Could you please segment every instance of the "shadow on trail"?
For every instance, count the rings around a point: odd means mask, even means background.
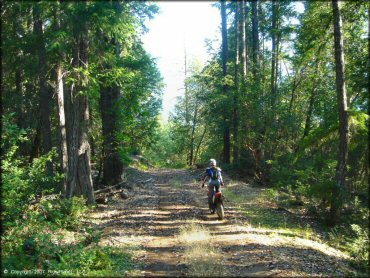
[[[349,262],[317,249],[303,246],[299,247],[289,243],[288,239],[294,240],[295,235],[274,230],[251,228],[247,227],[248,218],[238,212],[235,204],[225,202],[225,220],[219,221],[216,215],[210,215],[208,209],[206,191],[200,189],[200,185],[194,182],[194,175],[190,175],[187,170],[157,170],[153,172],[145,172],[145,178],[151,178],[152,182],[147,185],[135,188],[134,197],[126,200],[118,200],[110,203],[101,209],[102,213],[97,212],[92,218],[99,220],[99,224],[94,224],[95,229],[103,231],[102,239],[114,241],[140,241],[141,254],[138,259],[141,263],[138,268],[143,276],[189,276],[189,266],[185,265],[184,254],[185,246],[178,239],[182,227],[191,223],[202,226],[210,231],[212,243],[222,255],[222,267],[226,269],[229,276],[255,276],[294,275],[298,273],[302,276],[342,276],[346,274],[338,270],[341,265]],[[178,186],[180,180],[182,184],[187,186]],[[177,181],[176,187],[172,182]]]

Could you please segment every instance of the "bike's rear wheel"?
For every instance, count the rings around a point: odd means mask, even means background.
[[[220,201],[218,204],[217,202],[216,208],[216,212],[218,216],[219,221],[220,220],[223,220],[224,218],[224,207],[222,203]]]

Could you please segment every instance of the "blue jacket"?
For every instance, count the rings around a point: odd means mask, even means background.
[[[217,167],[215,168],[216,170],[216,176],[213,175],[213,169],[214,168],[210,167],[206,169],[206,175],[211,179],[209,180],[214,179],[216,179],[220,181],[222,183],[223,181],[221,173],[221,169]]]

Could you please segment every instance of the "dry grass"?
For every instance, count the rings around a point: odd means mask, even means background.
[[[212,237],[209,230],[202,226],[194,223],[191,223],[181,229],[178,239],[185,247],[185,261],[188,266],[190,276],[204,277],[217,276],[228,276],[224,269],[223,271],[222,262],[222,255],[220,251],[212,245]]]

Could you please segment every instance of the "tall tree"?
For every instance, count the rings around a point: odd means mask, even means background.
[[[190,120],[189,101],[189,94],[187,78],[187,73],[188,69],[187,64],[187,57],[186,46],[184,42],[184,87],[185,107],[185,122],[186,126],[190,126]],[[192,138],[191,142],[189,146],[189,150],[187,158],[187,164],[191,166],[193,162],[193,137],[194,131],[193,133],[194,124],[191,132],[192,136],[191,138]]]
[[[62,185],[63,191],[65,195],[67,188],[68,166],[68,153],[67,144],[66,121],[65,113],[64,96],[64,84],[63,80],[64,72],[62,62],[65,58],[65,54],[62,49],[58,49],[56,66],[55,67],[55,93],[57,97],[58,109],[59,122],[60,144],[60,155],[61,171],[65,174],[63,178]],[[56,1],[54,12],[54,32],[58,33],[61,31],[60,16],[61,18],[60,6],[60,2]]]
[[[51,97],[47,83],[48,79],[48,71],[46,51],[44,35],[44,25],[41,13],[42,11],[40,3],[36,3],[33,8],[34,24],[34,31],[37,44],[38,65],[39,71],[38,77],[39,83],[39,91],[40,89],[39,100],[40,105],[39,107],[40,113],[41,133],[42,153],[45,154],[51,151],[52,147],[51,126],[50,119],[51,113],[50,109],[51,101]],[[52,175],[53,169],[51,162],[48,162],[46,171],[47,175]]]
[[[195,146],[195,132],[197,127],[198,121],[198,112],[199,108],[198,107],[199,101],[197,97],[196,97],[195,101],[195,105],[192,120],[191,134],[190,149],[190,153],[189,164],[190,166],[194,164],[196,157],[194,154]]]
[[[252,1],[251,6],[252,4],[252,52],[253,68],[253,72],[254,80],[258,83],[257,79],[259,68],[259,35],[258,16],[257,1]]]
[[[118,149],[118,144],[116,136],[119,129],[119,120],[118,105],[120,98],[120,89],[116,84],[106,85],[102,85],[110,83],[103,81],[100,90],[100,105],[102,121],[103,149],[104,154],[103,163],[103,184],[115,184],[121,181],[121,178],[123,170],[123,164],[119,156]],[[109,68],[105,69],[109,71]]]
[[[340,2],[337,0],[332,0],[334,31],[335,66],[336,70],[336,86],[338,106],[339,122],[339,153],[336,169],[336,181],[332,193],[332,197],[330,211],[330,220],[332,224],[338,223],[340,218],[340,211],[342,204],[344,195],[346,191],[346,181],[345,181],[347,169],[348,151],[349,136],[348,123],[348,112],[347,95],[345,79],[345,61],[343,39],[343,32],[341,11],[340,6]]]
[[[16,52],[15,59],[15,64],[22,64],[22,52],[20,48],[21,39],[24,34],[21,22],[21,11],[20,4],[16,3],[14,6],[14,12],[12,20],[14,41],[18,48]],[[24,122],[24,117],[23,113],[24,109],[23,82],[23,69],[18,66],[15,70],[15,81],[16,93],[19,97],[19,100],[15,103],[16,107],[16,112],[17,122],[20,128],[24,128],[25,123]]]
[[[241,28],[242,24],[241,23],[241,11],[243,8],[240,1],[236,3],[235,12],[235,52],[236,50],[235,57],[234,80],[233,104],[233,164],[236,165],[238,164],[239,154],[239,145],[238,138],[239,120],[238,101],[240,89],[240,83],[239,79],[240,73],[240,50],[243,50],[243,47],[241,47],[243,40],[242,34],[243,32]],[[244,64],[243,67],[244,69]]]
[[[229,87],[226,80],[228,72],[228,65],[227,67],[228,59],[228,41],[227,32],[228,34],[227,27],[227,18],[225,0],[221,0],[221,10],[222,32],[222,69],[224,81],[223,82],[223,92],[226,97],[228,97]],[[228,114],[228,109],[224,105],[223,110],[223,162],[229,165],[230,161],[230,122]]]
[[[102,120],[103,150],[103,184],[115,184],[121,181],[123,170],[123,164],[119,154],[119,144],[117,135],[120,131],[119,107],[119,103],[121,99],[121,89],[117,82],[113,82],[111,75],[108,74],[100,83],[100,109]],[[109,51],[115,58],[115,61],[120,61],[121,49],[121,45],[117,38],[119,34],[115,33],[110,37],[106,34],[101,34],[102,38],[105,43],[103,47]],[[110,9],[114,12],[115,19],[122,15],[123,7],[121,3],[117,2],[108,3]],[[105,73],[114,72],[112,68],[117,66],[106,63],[102,66]]]
[[[278,49],[277,35],[278,21],[278,8],[279,4],[276,0],[272,0],[272,19],[271,34],[272,46],[271,53],[272,51],[271,66],[271,96],[272,110],[274,110],[275,103],[276,99],[276,77]]]
[[[306,118],[304,130],[303,134],[303,138],[307,136],[308,136],[309,132],[311,128],[311,121],[313,113],[314,102],[317,94],[318,89],[317,86],[319,81],[317,75],[314,79],[312,90],[309,100],[309,105]],[[315,68],[316,72],[318,71],[319,67],[319,62],[317,58],[315,62],[316,63],[316,67]],[[292,95],[292,100],[294,97],[292,93]],[[295,84],[292,85],[295,86]]]
[[[73,20],[73,33],[74,37],[73,56],[73,65],[76,72],[75,76],[75,80],[70,89],[69,107],[70,121],[70,127],[68,132],[71,133],[69,144],[68,157],[69,162],[68,165],[67,193],[67,197],[70,198],[74,195],[84,195],[87,199],[88,203],[92,203],[95,201],[91,174],[90,153],[90,145],[88,139],[89,105],[87,91],[87,86],[88,82],[86,74],[80,73],[88,70],[88,39],[86,2],[79,2],[77,11],[75,12]]]
[[[240,31],[241,35],[240,42],[241,47],[239,51],[241,54],[242,73],[243,79],[242,77],[242,82],[246,82],[245,81],[249,69],[248,58],[247,54],[248,54],[247,46],[246,29],[246,2],[247,1],[243,0],[239,2],[240,8],[240,17],[241,22],[240,26],[241,30]]]

